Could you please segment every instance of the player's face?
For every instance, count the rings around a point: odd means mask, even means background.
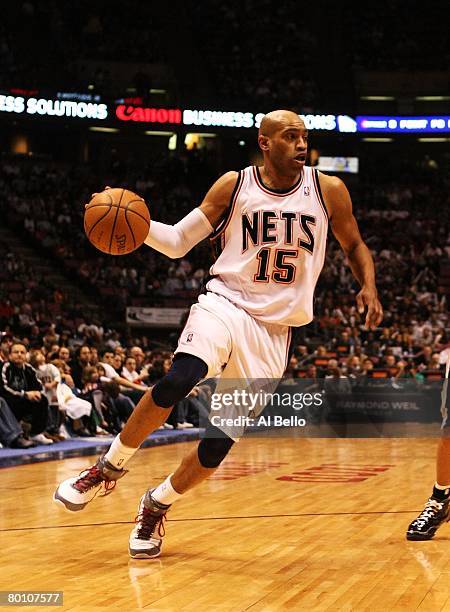
[[[269,139],[269,154],[271,161],[276,169],[283,174],[296,174],[301,171],[306,162],[308,133],[303,123],[299,122],[283,126],[272,135]]]

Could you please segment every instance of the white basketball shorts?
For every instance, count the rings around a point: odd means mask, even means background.
[[[287,366],[289,348],[291,339],[291,327],[265,323],[254,318],[245,311],[222,296],[211,292],[199,295],[198,302],[191,307],[189,318],[180,336],[175,353],[186,353],[194,355],[203,360],[208,366],[207,378],[220,378],[215,392],[223,393],[232,388],[249,389],[247,382],[256,390],[259,384],[269,390],[276,386],[275,382],[282,377]],[[224,423],[227,416],[245,416],[245,410],[240,406],[234,406],[221,411]],[[243,428],[219,426],[226,434],[236,440],[243,434]],[[258,406],[252,413],[258,414],[265,406]]]
[[[211,292],[199,295],[198,302],[191,307],[189,318],[180,336],[176,351],[194,355],[202,359],[208,366],[207,378],[215,377],[241,379],[280,379],[286,370],[291,333],[291,327],[264,323],[254,318],[245,311],[222,296]]]

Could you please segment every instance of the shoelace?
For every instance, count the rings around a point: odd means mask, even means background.
[[[417,519],[413,522],[420,528],[424,526],[428,520],[432,518],[443,508],[443,504],[440,503],[435,500],[430,499],[426,504],[424,509]]]
[[[102,483],[104,484],[104,491],[103,496],[110,494],[116,485],[116,481],[112,480],[104,480],[103,476],[97,466],[93,466],[86,472],[81,472],[80,477],[72,486],[80,492],[85,493],[90,489],[95,486],[97,486]]]
[[[136,536],[140,539],[150,539],[157,525],[158,525],[158,535],[162,538],[165,534],[164,522],[166,519],[166,511],[162,514],[156,514],[151,510],[144,506],[142,510],[135,519],[135,523],[141,523]]]

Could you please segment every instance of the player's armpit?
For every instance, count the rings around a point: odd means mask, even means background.
[[[375,280],[375,269],[371,253],[362,238],[355,218],[352,211],[352,204],[350,195],[345,185],[340,179],[320,174],[320,183],[325,202],[331,218],[331,225],[333,233],[340,244],[347,258],[354,276],[361,286],[361,290],[356,297],[358,310],[361,315],[366,309],[365,325],[373,329],[379,325],[383,316],[383,310],[378,298]]]
[[[236,185],[239,175],[237,171],[229,171],[220,177],[212,186],[207,193],[200,207],[200,209],[205,215],[211,224],[213,228],[216,228],[231,203],[232,195]]]
[[[320,173],[320,185],[325,202],[330,218],[332,231],[347,256],[360,244],[363,243],[355,217],[353,215],[350,195],[344,183],[339,178],[326,175]]]

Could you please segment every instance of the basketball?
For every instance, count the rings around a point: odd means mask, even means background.
[[[94,196],[85,209],[84,218],[84,229],[89,240],[98,250],[111,255],[124,255],[134,251],[143,244],[148,234],[150,223],[150,215],[145,201],[139,196],[131,191],[121,188],[110,188]]]

